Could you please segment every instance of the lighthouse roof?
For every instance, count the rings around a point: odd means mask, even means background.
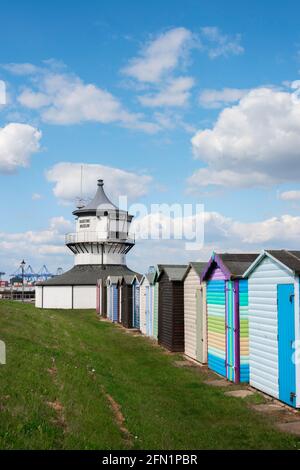
[[[104,184],[103,180],[99,179],[97,184],[98,186],[97,191],[94,197],[86,206],[76,209],[72,214],[78,216],[87,215],[95,215],[99,211],[114,211],[119,210],[118,207],[111,202],[105,193],[103,188]]]
[[[114,276],[118,278],[121,278],[126,275],[133,276],[137,274],[125,265],[75,265],[73,268],[61,275],[52,278],[46,281],[39,282],[37,285],[42,286],[65,286],[88,285],[96,285],[99,279],[105,279],[109,276]]]

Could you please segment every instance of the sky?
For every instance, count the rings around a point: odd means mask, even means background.
[[[150,210],[151,204],[204,204],[204,247],[193,251],[186,250],[184,241],[176,240],[155,241],[140,239],[128,257],[128,265],[142,273],[150,265],[167,262],[184,262],[208,258],[212,251],[259,251],[264,248],[299,248],[300,209],[300,59],[299,2],[290,0],[273,2],[256,0],[232,1],[170,0],[146,2],[131,0],[92,1],[72,0],[33,1],[1,0],[0,56],[0,185],[2,196],[2,217],[0,245],[0,270],[12,275],[24,258],[37,272],[44,263],[54,273],[58,267],[70,268],[74,260],[64,245],[64,234],[75,230],[72,213],[81,194],[80,175],[83,164],[83,197],[87,200],[94,195],[97,178],[104,178],[106,192],[115,203],[120,195],[127,195],[130,203],[143,203]],[[157,213],[138,220],[142,226],[152,219],[157,222]],[[174,226],[181,221],[170,216]],[[183,223],[190,223],[183,213]]]

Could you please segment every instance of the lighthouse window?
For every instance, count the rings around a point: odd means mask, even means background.
[[[90,219],[81,219],[80,222],[80,228],[89,228],[90,226]]]

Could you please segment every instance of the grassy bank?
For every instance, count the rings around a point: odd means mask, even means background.
[[[7,348],[7,364],[0,366],[0,449],[126,449],[130,448],[147,449],[291,449],[299,447],[299,439],[276,431],[267,419],[252,411],[245,401],[224,396],[223,390],[206,385],[202,382],[208,377],[207,372],[197,368],[176,367],[174,363],[182,357],[169,354],[143,337],[130,334],[121,328],[104,321],[99,321],[95,313],[91,311],[38,310],[31,305],[0,301],[0,339],[5,341]]]

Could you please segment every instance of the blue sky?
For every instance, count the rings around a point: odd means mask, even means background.
[[[7,103],[0,106],[0,178],[3,204],[0,249],[0,270],[13,271],[23,256],[37,268],[45,262],[52,270],[60,264],[65,268],[72,264],[72,258],[64,254],[63,233],[72,230],[72,209],[80,190],[77,165],[84,163],[86,197],[93,192],[93,178],[104,177],[108,194],[115,198],[120,193],[128,193],[132,202],[155,203],[203,203],[207,212],[205,246],[202,253],[185,253],[182,244],[169,241],[167,245],[138,244],[129,260],[137,270],[158,262],[205,258],[211,250],[259,250],[265,247],[298,247],[300,194],[299,180],[300,114],[297,96],[300,62],[299,4],[295,1],[262,2],[258,1],[151,1],[58,1],[44,2],[12,0],[1,2],[0,56],[0,79],[6,83]]]

